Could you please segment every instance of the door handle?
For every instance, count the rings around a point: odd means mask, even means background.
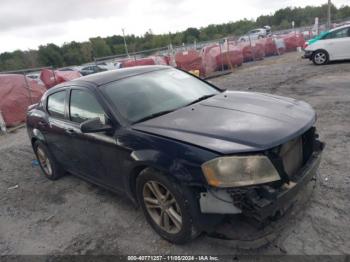
[[[44,121],[39,121],[38,124],[40,127],[47,127],[48,125],[48,123]]]
[[[70,129],[66,129],[65,132],[70,135],[75,135],[76,133],[77,132],[73,129],[69,128]]]

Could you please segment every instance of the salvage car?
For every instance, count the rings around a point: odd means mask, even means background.
[[[80,69],[79,71],[83,76],[96,73],[100,72],[107,71],[107,69],[101,66],[97,65],[89,65],[87,66],[86,66]]]
[[[316,65],[322,65],[326,64],[331,61],[342,60],[350,59],[350,25],[348,24],[333,29],[327,32],[322,32],[319,36],[315,38],[310,40],[304,51],[305,51],[303,58],[310,59]]]
[[[39,103],[30,107],[27,114],[27,129],[32,146],[43,173],[48,179],[55,180],[68,172],[110,190],[121,193],[131,199],[136,206],[140,206],[148,222],[159,235],[173,243],[184,243],[213,227],[225,216],[243,215],[261,221],[266,221],[279,216],[293,204],[295,198],[316,175],[324,143],[319,142],[315,127],[316,114],[310,105],[299,100],[261,93],[225,91],[188,73],[166,66],[142,66],[98,73],[60,84],[46,92]]]
[[[246,35],[241,36],[238,40],[238,41],[243,42],[248,42],[253,41],[271,36],[271,27],[269,26],[265,26],[264,28],[260,28],[249,31]]]

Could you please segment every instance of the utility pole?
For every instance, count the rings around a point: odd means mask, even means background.
[[[125,37],[125,33],[124,30],[126,29],[122,28],[123,37],[124,41],[125,51],[127,56],[129,57],[128,49],[127,46]]]
[[[328,7],[327,22],[327,27],[329,31],[331,28],[331,0],[328,0]]]

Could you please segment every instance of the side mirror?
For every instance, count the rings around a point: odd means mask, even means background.
[[[80,124],[80,128],[83,134],[84,133],[90,133],[105,132],[112,131],[113,129],[113,127],[109,125],[103,124],[100,119],[100,118],[97,117],[86,121]]]

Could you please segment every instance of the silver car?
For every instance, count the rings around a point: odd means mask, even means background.
[[[271,28],[268,26],[263,27],[265,28],[260,28],[249,31],[246,35],[241,36],[239,39],[239,41],[245,42],[258,40],[259,39],[264,38],[270,35],[271,33]]]

